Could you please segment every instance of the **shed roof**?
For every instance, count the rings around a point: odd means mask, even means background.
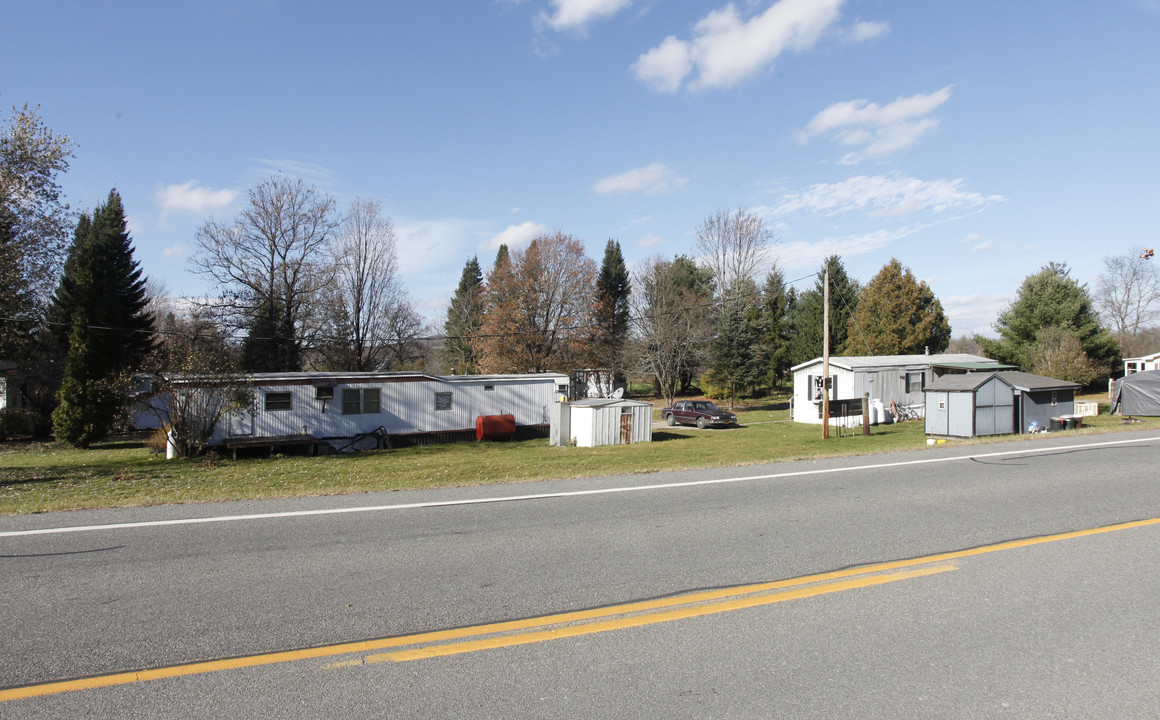
[[[946,353],[933,355],[919,354],[905,355],[830,357],[829,364],[848,370],[865,370],[882,368],[925,367],[960,367],[965,363],[983,367],[996,368],[1000,365],[990,358],[964,353]],[[824,359],[819,357],[793,367],[792,372],[815,364],[821,364]]]
[[[945,375],[926,385],[926,391],[945,392],[972,391],[980,387],[994,376],[1014,388],[1024,392],[1080,388],[1080,384],[1019,371],[997,371],[993,372]]]
[[[991,379],[998,373],[990,372],[984,373],[949,374],[942,376],[927,384],[925,388],[925,392],[949,392],[974,391]]]
[[[652,407],[652,404],[647,402],[622,398],[587,398],[568,403],[572,406],[577,407],[593,407],[616,406],[616,405],[637,407],[644,406]]]
[[[996,373],[1015,388],[1022,391],[1052,390],[1065,389],[1075,389],[1081,387],[1080,384],[1064,380],[1037,375],[1020,371],[1004,371]]]

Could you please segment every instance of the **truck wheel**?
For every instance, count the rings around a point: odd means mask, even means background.
[[[674,417],[671,413],[665,416],[665,420],[668,426],[672,426],[676,425]]]
[[[707,424],[704,418],[700,417],[697,421],[697,427],[702,430],[706,428]]]

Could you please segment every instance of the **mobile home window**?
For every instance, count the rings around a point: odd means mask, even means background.
[[[364,414],[376,414],[380,412],[381,402],[380,388],[367,388],[365,389],[343,389],[343,415]]]
[[[363,414],[378,414],[380,411],[381,390],[377,388],[368,388],[363,391]]]
[[[945,410],[947,397],[946,394],[937,394],[938,402],[938,410]]]
[[[906,391],[908,394],[922,392],[924,383],[924,373],[920,372],[915,373],[907,373],[906,377],[907,379],[907,386]]]
[[[356,389],[343,389],[342,394],[343,405],[342,412],[345,415],[360,414],[361,410],[360,391]]]
[[[485,385],[484,384],[483,389],[485,392],[490,391],[494,391],[495,387],[494,385],[490,385]]]
[[[435,410],[438,411],[451,409],[452,405],[452,392],[437,392],[435,395]]]
[[[292,409],[291,396],[291,392],[266,392],[264,395],[264,409],[267,411],[289,411]]]
[[[1052,390],[1051,393],[1051,406],[1057,406],[1058,402],[1057,391]]]

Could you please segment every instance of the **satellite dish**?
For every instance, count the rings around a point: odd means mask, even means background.
[[[612,397],[616,399],[621,399],[624,395],[624,387],[618,387],[613,391]]]

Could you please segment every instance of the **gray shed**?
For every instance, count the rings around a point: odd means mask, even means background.
[[[1018,371],[1003,371],[943,376],[926,387],[925,420],[926,434],[936,436],[969,437],[1027,432],[1028,427],[1033,421],[1042,427],[1050,427],[1052,418],[1074,415],[1074,394],[1079,384]]]
[[[1017,371],[998,373],[1016,390],[1017,422],[1018,433],[1026,433],[1031,422],[1035,420],[1041,427],[1050,428],[1051,419],[1075,415],[1075,391],[1081,387],[1078,383]]]
[[[971,437],[1014,433],[1015,414],[1014,410],[1015,400],[1014,388],[995,372],[946,375],[929,384],[925,391],[925,431],[928,436]]]
[[[1160,416],[1160,369],[1133,373],[1116,381],[1113,394],[1112,412],[1125,416]]]

